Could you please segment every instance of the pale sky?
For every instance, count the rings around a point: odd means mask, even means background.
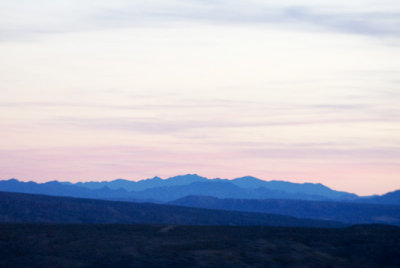
[[[400,188],[400,4],[399,0],[361,1],[262,1],[252,0],[210,1],[206,0],[154,1],[16,0],[12,1],[0,0],[0,179],[15,178],[34,181],[65,180],[75,181],[125,179],[137,180],[157,176],[165,177],[189,173],[210,177],[232,178],[249,175],[268,180],[283,180],[295,182],[320,182],[332,188],[362,194],[379,194]]]

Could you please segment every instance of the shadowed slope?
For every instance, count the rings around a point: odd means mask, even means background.
[[[389,205],[371,204],[343,202],[327,202],[317,201],[295,200],[283,200],[273,199],[259,200],[237,199],[223,199],[207,196],[190,196],[170,202],[170,204],[192,207],[238,211],[269,213],[294,216],[301,218],[309,218],[329,220],[344,222],[353,224],[370,223],[379,223],[400,225],[400,206]]]
[[[146,203],[118,202],[98,200],[61,197],[13,193],[0,192],[0,221],[5,222],[43,222],[66,223],[144,223],[198,225],[255,225],[288,226],[339,227],[344,225],[336,222],[302,219],[298,219],[293,217],[269,214],[224,211],[183,207],[168,205],[161,205]]]

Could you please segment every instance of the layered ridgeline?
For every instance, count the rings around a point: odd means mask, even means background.
[[[182,206],[223,210],[268,213],[286,215],[301,218],[316,219],[320,219],[338,221],[351,224],[368,224],[375,223],[396,225],[400,225],[400,206],[352,202],[322,201],[297,200],[283,199],[265,199],[261,200],[243,199],[221,199],[213,197],[201,196],[189,196],[170,202],[170,204]]]
[[[293,183],[282,181],[266,181],[251,177],[244,177],[231,180],[223,179],[209,179],[196,175],[184,175],[165,179],[157,177],[136,182],[120,179],[112,181],[94,182],[80,182],[76,183],[52,181],[47,183],[23,182],[13,179],[0,182],[0,191],[73,197],[121,201],[163,203],[180,206],[243,212],[269,213],[295,217],[342,222],[350,224],[378,223],[400,225],[400,190],[379,196],[360,197],[354,194],[333,190],[321,184],[307,183]]]
[[[294,183],[282,181],[266,181],[258,179],[254,177],[242,177],[231,180],[225,179],[209,179],[196,175],[187,175],[177,176],[166,179],[162,179],[158,177],[139,181],[132,181],[121,179],[111,181],[95,182],[76,182],[78,183],[51,181],[44,183],[26,182],[22,182],[15,179],[0,181],[0,191],[42,194],[61,196],[83,197],[88,198],[111,199],[138,201],[142,200],[149,201],[169,202],[190,195],[203,195],[221,198],[262,199],[270,198],[283,199],[320,200],[351,200],[358,197],[354,194],[333,190],[319,183]]]
[[[338,222],[312,219],[300,219],[289,216],[259,213],[216,210],[206,209],[160,204],[127,202],[52,196],[28,194],[4,192],[0,192],[0,222],[17,223],[27,222],[32,223],[86,223],[91,224],[95,223],[118,224],[163,224],[186,225],[222,225],[245,226],[287,226],[320,227],[343,227],[347,225]]]
[[[232,180],[224,179],[209,179],[193,174],[177,176],[166,179],[156,177],[149,179],[137,181],[132,181],[121,179],[111,181],[95,182],[79,182],[75,183],[52,181],[44,183],[26,182],[22,182],[15,179],[0,181],[0,191],[27,193],[90,198],[135,201],[168,202],[188,196],[194,195],[199,196],[210,196],[218,198],[249,199],[288,199],[303,200],[326,201],[345,201],[371,203],[400,205],[400,191],[392,192],[385,195],[379,196],[360,197],[354,194],[341,191],[337,191],[330,188],[319,183],[294,183],[283,181],[266,181],[251,176],[238,178]]]

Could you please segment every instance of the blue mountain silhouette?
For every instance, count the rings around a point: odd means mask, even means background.
[[[28,182],[23,182],[13,179],[0,181],[0,191],[42,194],[52,195],[116,200],[135,201],[169,202],[189,195],[210,196],[221,198],[250,199],[288,199],[303,200],[326,201],[351,201],[400,205],[399,191],[380,196],[360,197],[354,194],[346,192],[334,190],[320,183],[295,183],[284,181],[267,181],[249,176],[237,178],[232,180],[216,178],[210,179],[194,174],[186,174],[164,179],[157,177],[145,180],[135,181],[120,179],[110,181],[94,182],[80,182],[74,183],[53,181],[44,183]]]

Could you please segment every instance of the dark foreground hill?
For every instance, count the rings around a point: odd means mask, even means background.
[[[215,226],[136,225],[89,225],[75,224],[71,225],[23,224],[0,224],[0,267],[166,267],[400,267],[400,228],[380,225],[369,225],[330,229],[283,227]]]
[[[170,203],[175,205],[202,208],[238,211],[268,213],[293,216],[300,218],[307,218],[320,219],[344,222],[351,224],[363,224],[378,223],[385,224],[400,225],[400,206],[349,202],[333,202],[298,200],[286,200],[270,199],[260,200],[238,199],[223,199],[207,196],[189,196]]]
[[[299,226],[322,227],[340,227],[345,225],[338,222],[317,220],[299,219],[292,217],[279,215],[256,213],[215,210],[146,203],[123,202],[50,196],[15,193],[4,192],[0,192],[0,222],[25,222],[58,223],[101,223],[158,224],[203,225],[251,225],[274,226]]]

